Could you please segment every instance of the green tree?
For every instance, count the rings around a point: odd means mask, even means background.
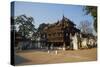
[[[84,9],[86,13],[87,14],[91,14],[92,18],[93,16],[94,22],[93,24],[94,28],[94,29],[97,33],[97,7],[95,6],[85,6]]]
[[[17,16],[15,20],[17,25],[19,25],[19,29],[18,32],[21,32],[23,37],[26,38],[27,38],[31,35],[29,34],[34,34],[36,29],[35,28],[35,27],[32,22],[34,22],[34,19],[32,17],[28,17],[25,15],[19,15],[21,16]]]

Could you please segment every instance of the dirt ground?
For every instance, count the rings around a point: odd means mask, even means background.
[[[97,48],[91,48],[93,49],[89,49],[75,50],[68,50],[64,51],[60,50],[57,51],[57,53],[56,55],[56,51],[50,51],[50,53],[47,52],[49,51],[39,50],[28,50],[17,52],[16,51],[15,58],[15,63],[16,65],[20,65],[33,64],[33,65],[36,64],[48,64],[61,63],[72,62],[76,62],[91,61],[96,61],[97,59]]]

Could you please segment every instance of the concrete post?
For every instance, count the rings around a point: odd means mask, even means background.
[[[49,49],[48,52],[49,53],[50,53]]]
[[[57,56],[58,53],[56,49],[55,53]]]
[[[65,45],[65,41],[63,44],[63,51],[65,51],[66,50]]]

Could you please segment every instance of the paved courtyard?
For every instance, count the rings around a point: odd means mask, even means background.
[[[97,48],[93,48],[91,49],[74,50],[69,50],[63,51],[61,50],[57,51],[57,55],[55,51],[50,51],[50,53],[47,52],[49,51],[39,50],[27,50],[21,51],[16,53],[15,58],[16,61],[15,62],[16,65],[33,64],[33,65],[36,64],[45,64],[60,63],[74,62],[78,62],[82,61],[80,62],[87,61],[96,61],[97,59]]]

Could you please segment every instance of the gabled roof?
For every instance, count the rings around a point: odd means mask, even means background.
[[[65,21],[70,24],[73,25],[77,25],[73,23],[74,22],[64,16],[63,17],[61,21],[63,21],[61,22]]]
[[[49,28],[57,25],[57,26],[61,25],[64,21],[67,23],[71,24],[73,26],[77,25],[75,24],[70,20],[64,16],[63,17],[61,20],[59,20],[56,22],[52,24],[50,24],[43,29],[48,29]]]

